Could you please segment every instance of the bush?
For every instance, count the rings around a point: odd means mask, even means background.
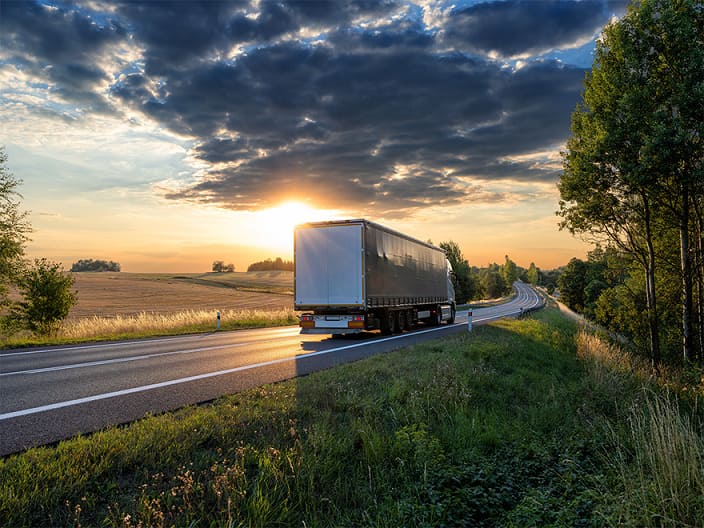
[[[11,317],[19,326],[40,334],[49,334],[66,318],[71,308],[76,302],[76,294],[71,289],[75,280],[69,275],[65,274],[61,264],[43,259],[35,259],[33,267],[29,267],[23,274],[19,281],[18,287],[23,299],[12,307]]]

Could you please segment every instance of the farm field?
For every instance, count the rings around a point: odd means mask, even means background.
[[[94,316],[103,317],[135,315],[144,312],[164,314],[193,310],[227,310],[252,309],[275,310],[292,308],[293,273],[284,271],[182,274],[94,273],[73,273],[75,280],[74,288],[78,295],[78,301],[69,315],[70,320]]]

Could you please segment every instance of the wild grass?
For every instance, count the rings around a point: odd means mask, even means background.
[[[20,333],[5,337],[0,345],[9,346],[56,343],[65,343],[107,339],[121,339],[215,331],[217,323],[217,310],[187,310],[174,313],[152,313],[144,312],[134,315],[118,315],[111,317],[102,317],[96,316],[66,320],[53,335],[41,337],[28,333]],[[224,331],[238,329],[288,325],[296,324],[298,320],[292,309],[264,310],[221,310],[220,329]]]
[[[618,413],[622,419],[601,424],[598,428],[610,439],[611,449],[605,453],[605,458],[616,471],[617,478],[610,494],[615,500],[610,501],[608,517],[617,525],[653,527],[700,527],[704,518],[704,432],[701,408],[703,392],[701,383],[685,384],[680,383],[681,373],[664,371],[658,379],[653,374],[648,362],[623,350],[618,346],[593,333],[582,331],[577,334],[578,355],[585,360],[594,390],[621,408]],[[628,399],[623,398],[624,393],[630,394]]]
[[[577,327],[551,308],[534,316],[476,328],[474,332],[423,344],[292,380],[221,398],[214,403],[147,418],[131,424],[0,459],[0,526],[309,526],[509,526],[687,526],[703,512],[697,499],[702,437],[696,410],[671,396],[671,405],[660,403],[657,384],[644,391],[643,382],[624,368],[611,375],[603,352],[593,358],[588,349],[599,342],[576,339]],[[662,484],[654,484],[656,473],[662,473]],[[659,444],[657,457],[650,451]],[[675,506],[674,494],[683,502]]]
[[[647,393],[641,406],[631,409],[628,433],[622,441],[616,440],[618,448],[610,457],[614,466],[619,469],[621,479],[622,503],[616,511],[621,521],[632,525],[651,526],[700,526],[704,517],[704,443],[701,426],[680,409],[678,402],[669,394]]]

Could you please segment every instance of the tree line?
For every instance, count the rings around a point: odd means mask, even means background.
[[[453,241],[440,242],[439,247],[444,250],[447,258],[453,268],[453,283],[458,303],[466,303],[473,300],[498,298],[511,293],[513,283],[519,279],[527,283],[535,285],[541,284],[553,291],[556,278],[550,273],[544,274],[532,261],[528,269],[519,266],[506,254],[504,264],[492,263],[483,268],[470,265],[463,255],[457,243]]]
[[[70,271],[73,272],[121,272],[121,267],[119,263],[112,261],[89,259],[79,259],[78,261],[72,264]]]
[[[613,330],[633,338],[649,356],[654,369],[662,362],[689,362],[704,360],[704,109],[704,11],[696,0],[643,0],[630,6],[625,17],[608,25],[597,45],[593,66],[585,81],[581,100],[572,116],[572,133],[562,154],[564,171],[559,184],[561,227],[601,245],[586,261],[572,260],[561,280],[563,299]]]
[[[248,272],[255,271],[294,271],[294,261],[284,260],[278,256],[275,260],[268,259],[250,264],[247,270]]]

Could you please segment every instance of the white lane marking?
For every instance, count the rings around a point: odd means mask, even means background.
[[[105,365],[141,360],[170,355],[195,353],[199,352],[229,348],[234,348],[252,344],[253,343],[242,343],[205,347],[175,351],[120,358],[64,365],[34,369],[29,370],[0,373],[0,377],[27,374],[34,374],[58,371],[71,369]]]
[[[212,372],[143,386],[130,388],[52,404],[0,414],[0,421],[82,404],[146,391],[228,374],[292,361],[331,353],[366,346],[371,342],[365,342],[301,355],[294,357],[289,357]],[[406,334],[388,337],[376,340],[371,343],[379,343],[442,330],[449,326],[442,326]],[[494,316],[476,320],[481,321],[490,319]],[[463,323],[456,323],[450,327],[457,326]]]
[[[0,414],[0,421],[68,407],[141,392],[214,377],[293,361],[369,345],[369,344],[389,341],[441,330],[448,328],[448,326],[443,326],[411,333],[388,337],[370,342],[355,344],[301,355],[293,357],[289,357],[207,373],[136,387],[55,403],[17,411]]]
[[[167,342],[178,340],[193,340],[211,336],[212,334],[205,333],[201,334],[196,334],[188,336],[174,336],[138,341],[125,341],[106,343],[91,344],[70,346],[55,348],[44,348],[35,350],[0,353],[0,358],[39,354],[44,353],[53,353],[80,350],[110,348]],[[271,331],[278,333],[290,332],[293,330],[298,331],[299,327],[294,327],[272,328]],[[238,330],[237,332],[242,333],[262,330],[260,329],[251,329],[247,330]]]

